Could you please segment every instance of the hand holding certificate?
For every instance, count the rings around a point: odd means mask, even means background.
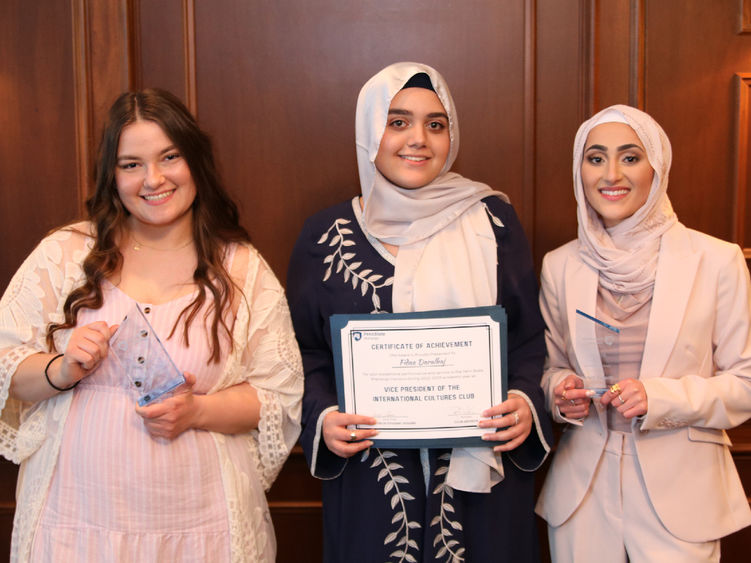
[[[340,412],[372,416],[376,421],[375,425],[357,424],[351,429],[357,435],[357,428],[375,428],[379,432],[373,439],[375,445],[391,447],[440,447],[487,445],[480,437],[489,430],[478,426],[482,413],[506,399],[506,316],[501,306],[443,311],[372,315],[333,315],[331,322]]]

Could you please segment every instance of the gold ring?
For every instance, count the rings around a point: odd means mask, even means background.
[[[621,394],[618,394],[618,397],[621,402],[621,404],[625,404],[625,400],[623,398]]]
[[[357,437],[355,431],[351,431],[349,441],[352,442],[356,441]]]
[[[618,383],[614,383],[609,389],[610,392],[615,395],[619,395],[622,391]]]
[[[515,411],[512,413],[514,417],[514,425],[518,425],[520,419],[519,415],[517,411]]]
[[[561,397],[563,400],[567,400],[566,393],[567,393],[567,389],[564,389],[561,395]]]

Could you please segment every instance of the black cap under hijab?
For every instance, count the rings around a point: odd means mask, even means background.
[[[432,84],[429,76],[425,73],[417,73],[412,76],[404,85],[402,88],[403,89],[415,87],[427,89],[436,92]]]

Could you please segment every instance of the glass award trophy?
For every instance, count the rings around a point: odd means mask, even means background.
[[[610,386],[619,381],[619,343],[620,329],[577,309],[577,331],[582,339],[593,338],[600,353],[603,375],[593,375],[592,372],[599,372],[599,370],[586,369],[590,366],[582,366],[586,372],[583,378],[585,388],[594,391],[596,397],[600,397],[607,391]]]
[[[138,405],[144,406],[168,397],[173,390],[185,382],[184,376],[175,365],[138,304],[135,305],[123,320],[109,343],[113,359],[120,369],[125,373],[136,396]]]

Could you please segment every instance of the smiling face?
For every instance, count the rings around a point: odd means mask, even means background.
[[[654,175],[654,171],[649,162],[644,147],[633,129],[624,123],[612,122],[598,125],[591,130],[586,140],[581,167],[581,177],[585,196],[588,202],[600,217],[605,227],[613,227],[632,215],[647,201]]]
[[[448,116],[436,93],[428,89],[415,87],[401,90],[391,100],[386,127],[380,142],[375,164],[379,172],[391,182],[401,187],[411,189],[423,187],[433,181],[441,172],[448,157],[450,145]]]
[[[196,195],[196,188],[188,164],[172,142],[156,122],[139,120],[123,128],[118,145],[115,179],[118,193],[123,204],[131,214],[131,227],[135,228],[182,225],[189,225],[192,217],[192,205]]]

